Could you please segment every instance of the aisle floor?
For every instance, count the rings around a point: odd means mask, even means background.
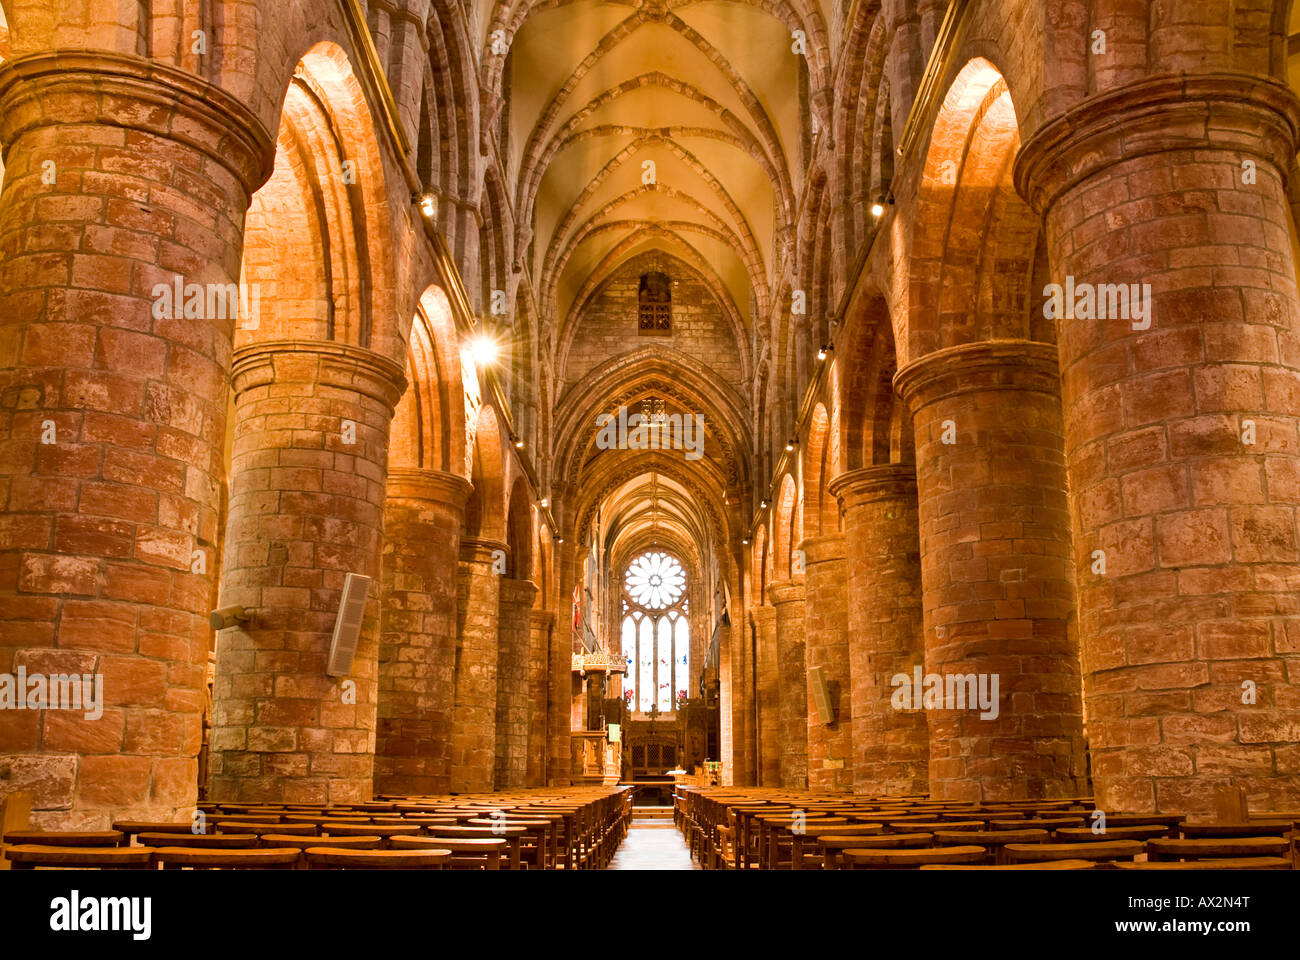
[[[620,846],[608,868],[612,870],[683,870],[702,869],[691,857],[682,834],[670,826],[656,826],[644,825],[634,821],[626,838]]]

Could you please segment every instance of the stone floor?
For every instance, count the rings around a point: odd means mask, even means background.
[[[634,821],[630,827],[628,834],[616,853],[608,869],[615,870],[691,870],[700,868],[690,855],[684,839],[679,831],[668,825],[655,825]]]

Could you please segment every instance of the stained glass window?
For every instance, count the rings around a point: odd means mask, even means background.
[[[650,610],[661,610],[674,604],[681,597],[685,587],[685,573],[676,559],[662,552],[649,552],[639,557],[629,566],[625,578],[628,592],[636,603]]]
[[[624,576],[623,620],[622,627],[623,655],[629,668],[624,689],[625,700],[632,709],[642,712],[672,712],[687,698],[689,687],[689,608],[686,596],[686,574],[679,561],[665,552],[653,550],[640,555],[629,564]]]

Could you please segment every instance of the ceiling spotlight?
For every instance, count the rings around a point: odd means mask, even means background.
[[[541,498],[540,503],[541,507],[545,508],[549,508],[550,504],[549,498]]]
[[[792,452],[795,448],[795,440],[788,440],[785,446],[786,452]]]
[[[744,545],[748,545],[749,543],[749,539],[745,538],[746,539],[742,539],[742,544]]]
[[[471,344],[471,353],[476,366],[487,366],[496,362],[499,352],[499,345],[494,339],[485,334],[480,334],[474,338]]]
[[[882,216],[884,212],[884,207],[881,201],[877,200],[871,206],[870,211],[873,217],[878,218]]]
[[[413,197],[413,202],[417,204],[423,216],[430,220],[435,220],[437,212],[437,197],[432,191],[426,191]]]
[[[824,345],[818,349],[817,358],[820,361],[824,361],[833,348],[831,345]]]
[[[525,445],[524,439],[516,438],[514,441],[514,446],[518,449],[523,449]]]
[[[561,537],[557,537],[555,542],[558,544],[562,544],[565,540]]]
[[[761,501],[760,508],[765,510],[768,506],[768,501],[765,499]]]

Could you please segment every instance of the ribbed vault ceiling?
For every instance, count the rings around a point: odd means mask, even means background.
[[[532,243],[528,261],[542,307],[562,322],[581,291],[590,289],[632,257],[657,247],[706,266],[747,323],[754,308],[765,310],[778,233],[792,214],[805,135],[800,115],[801,57],[791,51],[791,27],[758,4],[727,2],[640,3],[577,1],[500,7],[486,29],[515,27],[510,46],[508,176],[512,183],[521,240]]]

